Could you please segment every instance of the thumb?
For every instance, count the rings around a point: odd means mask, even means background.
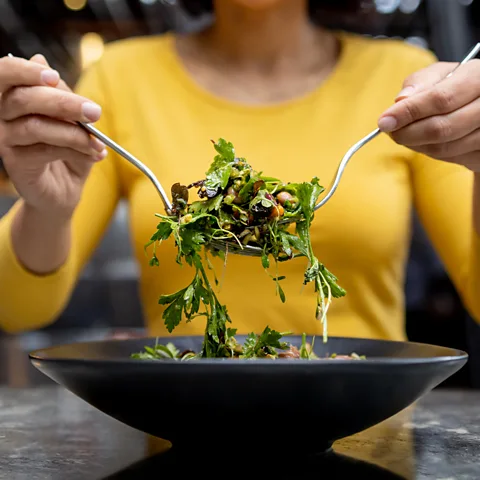
[[[395,99],[395,102],[400,101],[417,93],[432,87],[446,78],[455,68],[459,64],[444,62],[438,62],[416,72],[411,75],[404,81],[402,90],[399,93]]]
[[[41,54],[36,54],[30,58],[30,61],[46,66],[50,67],[49,63],[48,62],[45,57]],[[71,90],[61,78],[60,79],[57,85],[54,85],[54,87],[58,88],[65,91],[71,91]]]

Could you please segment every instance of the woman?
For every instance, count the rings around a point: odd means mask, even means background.
[[[424,51],[397,41],[379,41],[318,28],[310,22],[309,11],[326,2],[299,0],[214,0],[215,23],[199,34],[130,39],[110,46],[102,59],[81,78],[74,95],[39,54],[29,61],[4,58],[0,69],[1,108],[0,149],[8,172],[22,199],[0,223],[0,327],[12,332],[40,327],[54,320],[65,305],[81,270],[97,245],[121,196],[126,196],[130,206],[132,238],[141,270],[141,292],[147,324],[152,334],[166,333],[157,296],[184,288],[194,272],[175,264],[175,246],[169,241],[160,248],[160,268],[150,268],[142,248],[156,227],[155,213],[164,209],[149,181],[125,161],[105,149],[72,122],[91,121],[149,165],[164,185],[201,179],[213,156],[210,139],[225,138],[258,170],[293,182],[319,177],[322,184],[328,185],[344,152],[378,124],[385,133],[359,152],[349,167],[334,198],[318,212],[312,230],[314,250],[347,291],[347,297],[335,301],[329,312],[329,334],[391,339],[405,338],[403,287],[411,211],[413,204],[473,317],[480,318],[480,141],[480,62],[474,60],[445,79],[457,64],[434,63],[434,57]],[[321,326],[314,316],[315,292],[301,287],[304,264],[300,259],[281,265],[287,299],[284,305],[274,296],[274,286],[257,259],[230,256],[220,296],[240,333],[262,330],[266,324],[279,331],[321,333]],[[204,326],[201,318],[178,326],[174,333],[200,334]],[[184,6],[209,8],[209,1],[184,1]],[[341,9],[356,2],[336,2]]]

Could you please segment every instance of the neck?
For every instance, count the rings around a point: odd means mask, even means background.
[[[318,31],[311,25],[308,15],[307,0],[283,0],[274,8],[258,10],[245,8],[224,0],[215,0],[215,23],[205,34],[205,38],[212,48],[228,62],[233,62],[237,64],[268,67],[293,59],[297,59],[301,56],[310,53],[312,45],[318,38]]]

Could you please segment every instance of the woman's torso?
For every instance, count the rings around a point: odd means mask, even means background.
[[[321,185],[329,186],[340,160],[349,147],[376,127],[377,118],[393,101],[407,75],[429,63],[430,55],[414,47],[391,41],[378,41],[342,34],[342,53],[337,67],[325,83],[315,91],[293,101],[266,107],[247,107],[219,98],[197,86],[176,56],[171,35],[123,41],[111,47],[102,61],[104,70],[108,74],[107,105],[116,139],[150,167],[167,189],[175,182],[188,183],[202,178],[214,155],[210,139],[224,138],[234,143],[238,155],[247,158],[254,168],[287,181],[304,181],[318,175]],[[329,334],[366,337],[399,339],[404,337],[404,270],[408,250],[412,192],[409,166],[413,153],[382,135],[360,151],[349,164],[336,195],[317,214],[312,227],[313,248],[318,258],[337,276],[348,296],[334,301],[329,312]],[[320,334],[321,326],[315,318],[315,295],[311,286],[302,286],[305,263],[301,258],[279,265],[279,273],[287,277],[283,284],[287,299],[284,305],[275,294],[275,285],[263,269],[259,259],[231,256],[225,270],[220,260],[213,262],[222,284],[219,294],[220,301],[225,304],[239,333],[262,330],[266,324],[277,330]],[[143,248],[157,226],[154,212],[163,212],[163,206],[149,180],[123,160],[116,159],[123,193],[129,201],[132,238],[141,273],[141,294],[148,326],[153,334],[165,334],[158,297],[186,286],[194,273],[188,266],[180,267],[175,263],[175,247],[172,241],[165,242],[159,250],[160,268],[150,268]],[[201,334],[205,322],[201,317],[176,328],[175,334]]]

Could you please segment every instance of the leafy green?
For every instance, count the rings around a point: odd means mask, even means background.
[[[217,142],[214,142],[214,147],[218,154],[215,158],[208,171],[207,171],[205,184],[206,188],[213,190],[220,188],[225,188],[231,175],[234,164],[235,156],[234,148],[232,144],[221,139]]]
[[[314,352],[313,347],[314,349],[314,345],[315,337],[312,338],[312,344],[308,346],[306,339],[306,335],[304,332],[302,335],[302,343],[300,349],[300,358],[310,360],[319,358]]]
[[[157,344],[153,347],[144,346],[144,352],[136,353],[132,354],[132,358],[157,360],[158,359],[174,359],[178,357],[180,353],[173,343],[169,343],[166,345],[161,345]]]
[[[217,168],[215,161],[217,161],[217,158],[226,162],[233,162],[235,158],[235,152],[233,144],[230,142],[228,142],[221,138],[217,142],[213,141],[212,142],[216,151],[218,152],[219,156],[215,158],[215,160],[208,172],[210,172]]]
[[[322,321],[324,329],[323,338],[327,341],[327,326],[326,315],[332,298],[345,295],[345,290],[338,285],[336,277],[318,260],[313,251],[310,234],[316,204],[323,189],[316,177],[309,182],[297,183],[283,183],[277,178],[267,177],[253,169],[244,158],[236,157],[233,145],[223,139],[213,142],[216,155],[206,174],[205,178],[186,187],[177,183],[171,189],[176,203],[168,215],[158,215],[160,222],[145,248],[154,247],[149,264],[158,267],[160,263],[155,251],[162,242],[173,239],[177,248],[176,263],[189,265],[193,270],[193,277],[189,285],[177,292],[160,296],[159,303],[164,306],[163,320],[168,331],[172,333],[183,320],[189,322],[199,316],[206,316],[204,339],[200,357],[229,357],[240,356],[244,358],[275,357],[278,350],[287,349],[289,344],[280,341],[284,334],[272,330],[267,326],[261,335],[250,333],[243,347],[236,342],[234,329],[229,326],[232,322],[227,309],[219,300],[206,273],[206,268],[213,270],[208,254],[225,258],[223,252],[215,248],[214,242],[220,240],[228,241],[242,248],[246,245],[253,245],[262,249],[261,264],[275,283],[276,292],[282,302],[286,302],[286,295],[280,283],[285,277],[278,273],[278,264],[301,256],[307,260],[303,283],[312,283],[317,294],[316,316]],[[200,200],[188,204],[189,195],[188,188],[197,187]],[[287,223],[279,222],[282,218],[289,219],[295,224],[295,232],[291,232]],[[142,355],[162,355],[162,353],[146,350]],[[301,354],[303,359],[309,353],[304,347]]]
[[[253,333],[249,334],[244,342],[242,358],[249,359],[267,357],[277,357],[277,349],[282,350],[287,350],[290,346],[289,342],[280,342],[282,337],[291,333],[292,332],[287,332],[281,333],[271,329],[267,326],[261,334],[257,335]]]

